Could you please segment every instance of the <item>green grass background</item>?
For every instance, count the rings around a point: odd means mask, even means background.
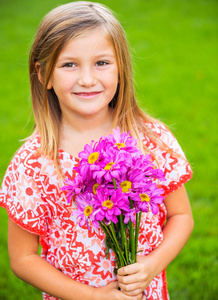
[[[100,1],[115,11],[126,32],[132,48],[136,89],[140,105],[149,113],[165,122],[174,132],[192,165],[194,176],[192,180],[186,185],[193,211],[195,226],[193,233],[186,246],[168,268],[168,283],[171,299],[176,300],[190,299],[195,300],[215,300],[218,296],[218,284],[217,277],[218,273],[217,260],[218,247],[217,234],[217,211],[218,207],[217,194],[217,152],[218,148],[217,137],[217,105],[218,39],[218,2],[214,0],[109,0]],[[15,150],[21,145],[20,141],[31,133],[33,122],[29,92],[28,69],[28,52],[39,23],[43,16],[54,7],[69,2],[61,0],[0,0],[0,181]],[[41,299],[41,292],[17,279],[10,270],[7,249],[7,215],[4,209],[0,208],[0,300],[34,300]]]

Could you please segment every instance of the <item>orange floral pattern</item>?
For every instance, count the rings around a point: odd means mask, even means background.
[[[7,210],[9,217],[21,227],[31,233],[39,235],[42,248],[41,256],[68,276],[76,280],[94,287],[103,286],[117,279],[114,274],[115,258],[114,254],[111,250],[107,260],[105,252],[104,234],[102,230],[92,227],[89,231],[86,225],[80,227],[72,213],[76,208],[75,202],[68,205],[65,192],[60,190],[63,184],[56,171],[54,162],[46,157],[35,154],[40,146],[40,137],[36,134],[29,139],[19,150],[11,162],[5,175],[0,192],[0,205]],[[191,167],[186,160],[182,159],[184,155],[177,141],[165,126],[159,124],[147,123],[151,130],[158,134],[163,141],[173,150],[179,153],[181,157],[176,157],[162,150],[145,135],[143,135],[143,141],[154,154],[158,163],[158,167],[164,171],[167,179],[161,186],[165,192],[165,196],[179,187],[192,177]],[[163,238],[162,228],[166,218],[166,210],[163,203],[157,215],[153,215],[151,212],[143,213],[139,236],[139,245],[140,255],[147,255],[160,244]],[[165,270],[159,275],[155,277],[144,293],[143,299],[156,300],[169,300],[166,284]],[[59,160],[64,176],[73,179],[76,175],[73,167],[78,165],[79,159],[72,156],[62,150],[59,150]],[[43,293],[44,300],[56,300],[58,299]]]

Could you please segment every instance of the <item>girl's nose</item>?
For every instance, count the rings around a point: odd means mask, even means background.
[[[81,86],[90,87],[96,85],[97,81],[97,80],[94,73],[91,69],[92,68],[83,68],[85,69],[81,69],[81,71],[79,75],[78,84]]]

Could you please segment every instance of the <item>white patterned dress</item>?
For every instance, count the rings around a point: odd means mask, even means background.
[[[63,185],[62,181],[58,176],[53,161],[36,153],[40,146],[40,137],[37,133],[29,139],[18,151],[12,160],[5,175],[0,192],[0,205],[6,209],[10,218],[23,229],[40,236],[40,243],[42,247],[41,256],[58,269],[71,278],[94,287],[101,287],[117,279],[114,274],[115,256],[111,250],[108,260],[106,258],[105,251],[104,234],[101,229],[95,229],[92,225],[90,231],[85,224],[81,229],[72,213],[76,208],[75,203],[67,204],[66,193],[60,190]],[[155,156],[159,166],[164,172],[167,180],[160,185],[164,190],[164,196],[179,188],[192,177],[192,172],[189,164],[186,160],[178,142],[164,125],[153,123],[145,123],[148,127],[156,133],[173,151],[177,152],[180,156],[176,157],[162,150],[144,134],[143,141]],[[144,250],[139,255],[147,255],[160,244],[163,238],[162,230],[166,217],[166,210],[164,204],[161,204],[158,215],[154,215],[150,212],[143,214],[139,237],[139,250]],[[143,299],[156,300],[165,300],[169,299],[166,283],[165,269],[161,274],[155,277],[144,293]],[[73,179],[76,174],[73,167],[78,165],[79,159],[70,155],[62,150],[59,150],[60,163],[64,176]],[[54,300],[58,299],[44,293],[44,300]]]

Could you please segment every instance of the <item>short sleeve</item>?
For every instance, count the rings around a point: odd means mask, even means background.
[[[145,134],[144,137],[144,141],[143,141],[148,148],[153,154],[156,161],[153,162],[157,164],[158,168],[162,169],[165,175],[166,181],[161,182],[160,187],[164,189],[164,196],[166,196],[172,192],[179,188],[189,180],[192,178],[192,171],[189,163],[186,158],[184,153],[179,144],[177,140],[173,135],[164,125],[155,123],[148,123],[147,125],[149,129],[151,129],[168,148],[167,149],[161,146],[156,142],[151,141]]]
[[[37,180],[37,170],[39,170],[39,163],[30,150],[30,149],[24,147],[22,150],[17,153],[11,162],[6,172],[0,191],[0,205],[6,209],[9,217],[18,225],[22,228],[34,234],[46,237],[48,220],[50,215],[49,207],[40,191],[39,184]]]

